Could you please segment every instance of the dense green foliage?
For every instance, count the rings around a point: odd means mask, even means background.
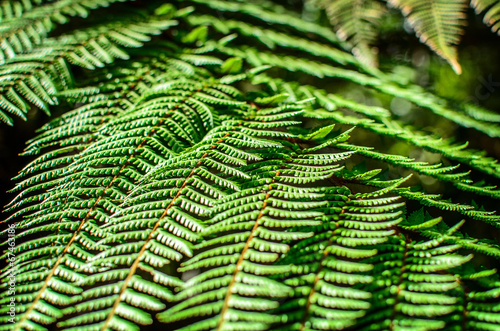
[[[23,153],[33,159],[15,178],[15,198],[7,207],[6,236],[4,258],[10,263],[2,271],[1,330],[137,330],[152,325],[168,329],[203,330],[500,330],[500,280],[495,270],[483,267],[495,264],[500,255],[498,242],[473,232],[463,224],[480,224],[491,232],[500,226],[500,216],[476,203],[497,203],[500,192],[492,183],[500,177],[499,161],[455,138],[443,137],[401,117],[379,100],[402,100],[426,117],[444,120],[493,139],[500,137],[499,115],[475,105],[444,99],[359,61],[329,27],[301,19],[299,13],[269,1],[225,1],[213,0],[136,2],[79,0],[1,2],[3,62],[1,66],[0,117],[9,124],[14,116],[25,118],[30,108],[63,112],[42,127]],[[372,143],[375,136],[389,146],[408,146],[422,153],[419,160]],[[428,178],[449,188],[444,195],[425,191]],[[468,202],[451,200],[449,192],[465,192]],[[423,157],[438,154],[440,162],[428,162]],[[352,98],[344,91],[357,91],[363,98]]]

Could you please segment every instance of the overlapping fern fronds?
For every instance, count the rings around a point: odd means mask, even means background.
[[[429,177],[485,202],[499,199],[499,190],[488,183],[499,177],[500,166],[495,159],[454,140],[424,130],[395,116],[389,109],[353,100],[339,90],[325,88],[324,82],[333,78],[371,97],[403,98],[419,111],[475,130],[494,139],[500,136],[499,120],[490,111],[466,104],[452,104],[416,86],[405,86],[355,58],[329,28],[301,20],[297,14],[271,2],[205,0],[139,3],[132,13],[128,3],[107,2],[93,18],[93,1],[15,1],[2,6],[2,19],[24,24],[24,15],[37,15],[57,6],[73,6],[66,17],[87,16],[85,29],[76,28],[69,19],[62,34],[48,28],[39,32],[39,42],[23,45],[5,59],[0,107],[6,120],[9,113],[25,117],[29,107],[65,112],[44,125],[23,153],[33,159],[16,177],[15,197],[7,207],[8,224],[16,224],[15,248],[5,251],[4,258],[15,256],[15,264],[2,269],[1,330],[139,330],[151,325],[184,330],[420,330],[457,329],[486,330],[499,328],[500,285],[495,270],[481,270],[477,261],[500,258],[498,242],[468,232],[459,218],[493,229],[500,225],[498,215],[472,202],[462,203],[426,190],[420,178]],[[428,162],[374,148],[366,133],[440,155],[441,163]],[[121,12],[111,21],[101,14]],[[13,278],[16,284],[14,294],[8,287]],[[8,315],[13,301],[15,316]]]
[[[445,0],[386,0],[388,6],[397,8],[402,12],[420,40],[427,45],[450,64],[456,73],[460,74],[462,70],[458,60],[457,50],[456,46],[460,43],[461,36],[464,32],[466,13],[468,5],[474,8],[477,14],[484,14],[484,23],[490,26],[493,32],[498,32],[500,17],[500,4],[495,0],[466,0],[455,1]],[[386,8],[377,0],[350,1],[336,0],[309,0],[314,4],[326,10],[338,34],[344,39],[350,39],[353,48],[353,52],[359,59],[372,59],[371,64],[375,64],[373,52],[366,46],[374,43],[377,37],[376,29],[381,25],[380,21]]]
[[[20,42],[18,48],[19,55],[13,51],[6,57],[0,72],[2,79],[0,90],[0,119],[9,124],[13,124],[8,112],[25,119],[31,104],[50,114],[49,106],[57,103],[56,94],[60,91],[70,88],[74,83],[68,67],[69,63],[89,69],[100,67],[110,63],[117,58],[125,59],[129,57],[122,47],[140,47],[145,42],[150,41],[150,35],[154,35],[176,23],[165,18],[140,15],[128,15],[124,13],[117,22],[101,24],[51,38],[36,37],[41,41],[22,48],[28,41],[22,40],[24,44],[7,32],[1,33],[5,40],[1,47],[7,51],[14,49],[10,44],[14,40]],[[49,13],[53,13],[53,9],[43,9]],[[6,22],[10,28],[13,24]],[[27,26],[32,27],[30,22]],[[16,34],[19,29],[15,28]]]

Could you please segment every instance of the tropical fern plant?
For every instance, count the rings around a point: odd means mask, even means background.
[[[478,106],[446,100],[415,85],[405,84],[356,58],[330,27],[301,19],[299,13],[269,1],[152,1],[1,1],[1,63],[0,116],[8,125],[35,109],[63,114],[48,121],[27,144],[24,154],[32,160],[15,177],[15,197],[6,208],[5,235],[0,303],[2,330],[141,330],[149,326],[183,330],[500,330],[500,280],[493,266],[500,256],[499,243],[472,230],[476,224],[494,232],[500,219],[489,207],[500,198],[500,192],[493,184],[500,176],[499,161],[453,137],[442,136],[394,113],[385,105],[373,106],[373,99],[404,100],[417,112],[496,139],[500,136],[499,115]],[[373,137],[439,157],[437,163],[400,154],[373,144]],[[426,177],[448,188],[442,194],[426,191]],[[363,94],[363,99],[352,98],[340,85]],[[497,3],[476,2],[479,11],[489,8]],[[334,14],[350,3],[346,1],[330,10]],[[451,200],[466,195],[467,202]]]

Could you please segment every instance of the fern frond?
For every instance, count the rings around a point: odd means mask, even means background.
[[[289,250],[287,242],[309,237],[311,233],[295,230],[289,234],[286,229],[316,225],[323,215],[321,208],[326,205],[325,196],[315,188],[305,186],[328,177],[341,169],[335,164],[339,157],[312,154],[290,160],[270,159],[249,165],[247,172],[252,179],[242,187],[242,192],[234,193],[217,202],[212,212],[214,216],[207,221],[208,226],[202,231],[204,241],[196,246],[197,253],[189,261],[185,262],[180,270],[184,272],[201,269],[201,273],[185,283],[176,300],[184,300],[159,316],[160,321],[171,322],[198,317],[202,320],[190,326],[190,330],[225,329],[264,329],[280,320],[278,316],[272,315],[270,311],[277,306],[276,299],[290,295],[291,289],[269,277],[288,270],[288,266],[272,266],[279,256]],[[211,312],[200,310],[199,306],[211,307]],[[315,170],[315,164],[324,166],[320,172]],[[297,181],[300,172],[300,177],[308,180]],[[324,165],[332,164],[325,169]]]
[[[475,9],[476,13],[484,13],[485,15],[483,20],[486,24],[490,26],[493,32],[499,33],[500,25],[500,3],[494,0],[471,0],[471,6]]]
[[[303,20],[297,12],[268,0],[247,1],[189,0],[167,3],[158,1],[136,2],[116,19],[96,16],[131,6],[118,4],[93,12],[92,6],[63,15],[69,19],[84,13],[90,18],[71,19],[62,29],[40,32],[43,37],[10,58],[0,67],[0,116],[25,115],[32,104],[47,111],[68,111],[44,125],[29,143],[24,154],[34,158],[16,177],[15,197],[7,207],[9,228],[16,225],[16,247],[4,251],[4,259],[16,254],[16,295],[10,294],[11,265],[1,271],[0,312],[7,312],[2,306],[14,299],[16,317],[0,316],[0,329],[138,330],[157,327],[186,330],[366,330],[495,329],[498,323],[498,281],[493,271],[470,270],[472,263],[494,263],[500,255],[498,242],[459,228],[466,222],[480,220],[485,230],[498,225],[498,216],[471,202],[458,203],[460,197],[477,195],[490,207],[500,195],[493,181],[500,176],[498,161],[482,152],[467,147],[467,143],[420,129],[421,122],[394,114],[387,105],[394,97],[402,98],[424,114],[495,137],[500,137],[498,115],[478,107],[449,102],[411,84],[403,83],[359,61],[329,27]],[[82,3],[78,0],[1,2],[3,22],[25,23],[25,18],[42,13],[44,8]],[[418,187],[420,178],[410,179],[408,172],[431,177],[447,189],[430,193]],[[355,101],[329,79],[364,95]],[[388,137],[383,143],[398,143],[395,149],[368,140],[374,137]],[[424,207],[437,214],[411,213]],[[421,157],[413,159],[408,148],[415,148]],[[424,150],[439,154],[431,161]],[[470,264],[471,252],[480,256]],[[458,222],[446,215],[467,219]]]
[[[460,203],[455,203],[449,200],[442,199],[441,195],[437,194],[428,194],[416,188],[410,188],[406,187],[398,188],[393,187],[393,182],[399,182],[397,181],[383,181],[373,178],[378,174],[375,173],[368,177],[360,177],[354,172],[345,171],[343,175],[345,178],[356,179],[363,183],[377,187],[384,187],[388,190],[409,199],[419,201],[423,206],[434,207],[446,211],[456,212],[469,217],[491,224],[495,226],[499,226],[500,217],[493,211],[484,211],[474,206]]]
[[[385,330],[389,329],[436,330],[442,329],[446,325],[445,320],[460,307],[457,299],[453,294],[453,290],[459,286],[459,279],[449,270],[460,266],[470,260],[472,256],[462,256],[455,253],[461,246],[455,245],[441,245],[443,239],[439,238],[423,242],[416,242],[401,235],[400,238],[390,237],[387,243],[379,246],[377,255],[365,261],[374,265],[373,273],[375,280],[363,289],[372,293],[371,307],[365,317],[361,319],[358,325],[358,330]]]
[[[451,228],[445,224],[442,217],[434,218],[427,214],[425,214],[423,208],[411,214],[409,218],[400,224],[403,229],[415,232],[427,238],[435,239],[439,238],[444,238],[443,243],[450,244],[459,245],[464,249],[491,256],[500,257],[500,246],[495,241],[486,239],[471,238],[458,231],[454,231],[453,234],[447,234],[443,237],[443,232],[448,232]],[[465,222],[463,221],[456,224],[454,227],[459,227]]]
[[[379,2],[368,0],[351,1],[351,0],[321,0],[315,1],[320,7],[325,9],[337,33],[341,39],[350,41],[354,46],[352,50],[353,54],[363,62],[373,66],[377,65],[376,52],[371,48],[377,37],[377,29],[381,17],[385,14],[386,8]]]
[[[297,20],[298,16],[295,13],[275,4],[272,5],[272,10],[263,7],[253,3],[247,3],[230,1],[212,0],[194,0],[195,3],[205,4],[216,10],[231,12],[240,12],[250,16],[252,20],[256,19],[262,22],[268,22],[279,25],[290,27],[301,33],[311,33],[318,35],[335,44],[340,43],[340,39],[328,28],[309,22],[301,21],[299,25]]]
[[[6,2],[4,9],[6,14],[0,22],[0,43],[1,47],[0,54],[0,64],[4,64],[6,61],[30,50],[41,43],[54,28],[54,23],[63,24],[67,22],[69,17],[79,16],[82,17],[87,17],[90,10],[100,7],[106,7],[115,2],[123,2],[127,0],[107,0],[103,1],[91,0],[60,0],[40,5],[40,3],[48,1],[32,1],[38,3],[34,7],[29,0],[27,5],[19,1],[13,2]],[[16,14],[10,14],[11,9]]]
[[[457,309],[455,321],[455,325],[469,329],[490,330],[496,330],[500,324],[500,314],[497,307],[500,295],[500,284],[498,275],[495,270],[485,270],[477,272],[469,265],[467,265],[460,279],[460,290],[459,301],[464,309]]]
[[[106,303],[96,305],[103,293],[92,291],[77,299],[80,315],[60,323],[60,327],[92,325],[103,330],[117,323],[118,315],[124,318],[121,309],[145,308],[142,302],[124,302],[122,293],[135,292],[130,287],[142,279],[140,273],[149,273],[151,277],[158,277],[158,270],[173,261],[179,261],[185,256],[192,256],[192,243],[199,239],[199,234],[205,227],[203,220],[216,200],[227,194],[223,191],[239,191],[235,178],[249,178],[246,174],[235,168],[260,157],[240,149],[271,148],[280,145],[250,136],[244,131],[254,129],[253,136],[258,135],[259,121],[278,127],[288,124],[281,119],[286,116],[293,116],[296,112],[284,107],[276,111],[262,110],[262,114],[249,114],[245,121],[224,120],[204,136],[202,140],[184,153],[163,162],[150,170],[143,183],[134,189],[124,201],[121,207],[104,228],[108,234],[97,243],[102,252],[95,256],[88,270],[98,270],[83,285],[96,285],[111,278],[118,281],[109,291],[119,296],[108,296]],[[181,102],[197,109],[205,103],[233,107],[241,107],[245,104],[222,92],[232,90],[215,81],[213,86],[197,86],[186,81],[174,81],[154,89],[143,98],[157,97],[144,105],[160,110],[169,103]],[[192,100],[177,101],[174,97],[171,101],[164,96],[159,95],[163,90],[168,91],[181,86],[190,90]],[[150,319],[138,320],[131,315],[125,319],[141,324],[150,324]],[[158,295],[151,292],[141,294],[147,297]],[[71,314],[76,310],[69,308],[63,313]],[[115,266],[113,272],[105,270],[111,265]],[[169,293],[168,285],[160,293]],[[178,284],[169,283],[171,289]],[[262,131],[265,137],[267,124]],[[169,297],[158,298],[171,301]],[[158,305],[156,309],[162,309],[163,305]],[[207,123],[206,116],[201,123]],[[141,288],[134,288],[141,292]]]
[[[323,63],[319,63],[302,58],[279,54],[259,51],[251,48],[234,48],[227,45],[216,44],[217,50],[232,56],[239,57],[245,59],[254,66],[269,65],[293,72],[301,72],[318,78],[331,77],[343,79],[363,86],[367,86],[383,93],[408,100],[418,106],[429,110],[436,114],[465,127],[470,127],[482,132],[492,137],[500,137],[500,127],[495,123],[485,122],[471,117],[461,112],[454,110],[447,106],[447,102],[437,97],[431,96],[419,87],[413,85],[411,89],[399,87],[395,84],[384,79],[378,79],[377,76],[366,75],[342,68],[331,66]]]
[[[316,330],[345,329],[355,324],[357,319],[363,316],[370,305],[369,300],[372,294],[361,289],[359,285],[373,282],[371,272],[373,265],[361,261],[378,253],[375,247],[384,242],[395,231],[391,230],[400,222],[402,212],[397,210],[405,204],[397,203],[398,197],[391,197],[356,199],[346,187],[325,188],[328,204],[322,208],[325,214],[322,218],[323,224],[313,230],[316,235],[297,243],[280,263],[292,265],[291,271],[284,275],[284,283],[294,288],[294,298],[281,304],[279,311],[287,315],[286,322],[276,326],[276,329],[287,330]]]
[[[319,109],[306,114],[308,117],[333,120],[339,123],[350,125],[354,125],[388,137],[397,137],[402,140],[415,146],[423,148],[432,152],[438,153],[452,160],[456,160],[487,174],[497,177],[499,173],[498,169],[500,165],[496,159],[486,156],[480,151],[467,148],[467,144],[458,144],[446,139],[420,131],[413,127],[394,120],[385,119],[379,123],[372,120],[355,117],[346,115],[338,111],[328,111]]]
[[[463,110],[470,116],[476,119],[488,122],[496,122],[496,123],[500,122],[500,116],[496,113],[483,108],[478,105],[468,104],[463,105]]]
[[[42,3],[50,1],[52,0],[35,0],[15,1],[11,1],[5,0],[0,3],[0,21],[3,21],[11,19],[22,16],[22,14],[31,10]]]
[[[49,38],[28,53],[8,61],[0,67],[0,76],[3,83],[0,86],[0,112],[6,123],[12,124],[12,120],[6,113],[12,113],[24,119],[31,104],[50,114],[48,106],[57,103],[56,95],[58,91],[66,89],[73,84],[70,70],[67,64],[72,64],[89,69],[101,67],[117,58],[127,59],[128,55],[120,47],[138,47],[150,39],[149,35],[159,34],[163,30],[177,23],[168,19],[146,18],[136,17],[128,21],[110,23],[54,38]]]
[[[310,86],[303,86],[299,87],[280,80],[260,75],[258,81],[270,81],[282,83],[282,90],[290,92],[293,99],[308,97],[315,97],[319,107],[313,111],[305,111],[305,117],[319,119],[328,119],[340,124],[353,125],[373,132],[377,134],[398,139],[410,144],[444,156],[448,158],[498,178],[499,166],[497,159],[485,156],[483,152],[467,148],[467,144],[458,144],[449,139],[444,139],[434,134],[421,131],[411,125],[392,119],[389,111],[381,107],[368,106],[344,98],[338,95],[329,94]],[[493,196],[497,194],[486,189],[476,188],[475,193]],[[346,111],[351,111],[367,117],[353,116]],[[457,184],[463,189],[471,191],[468,187]]]
[[[222,32],[236,31],[241,34],[247,36],[255,36],[264,45],[270,49],[274,49],[278,46],[293,48],[303,51],[312,53],[318,56],[322,56],[340,64],[357,63],[351,54],[339,50],[335,48],[326,46],[323,44],[295,36],[292,37],[286,34],[277,32],[270,29],[265,29],[255,25],[233,20],[222,20],[216,17],[207,15],[200,16],[193,14],[187,18],[188,22],[194,26],[204,26],[209,25]]]
[[[14,202],[13,208],[19,208],[25,205],[33,204],[18,211],[13,217],[24,215],[24,220],[18,223],[19,237],[27,236],[34,231],[61,231],[74,230],[74,234],[66,234],[63,240],[58,240],[59,246],[49,250],[45,247],[57,238],[52,236],[28,255],[20,255],[18,262],[26,266],[22,271],[27,272],[34,267],[38,267],[38,261],[45,256],[54,257],[46,260],[48,268],[44,271],[45,279],[38,287],[26,287],[30,291],[35,291],[30,305],[20,307],[22,314],[16,327],[20,328],[31,319],[31,313],[42,314],[37,304],[47,291],[59,291],[51,286],[56,277],[63,282],[81,282],[84,278],[78,270],[99,251],[97,241],[106,236],[106,230],[98,226],[109,221],[110,216],[118,210],[121,203],[134,188],[141,176],[181,148],[193,143],[213,125],[212,115],[208,105],[221,99],[222,93],[216,89],[227,90],[222,83],[213,88],[194,79],[174,82],[160,70],[169,67],[156,63],[152,69],[156,69],[159,84],[152,86],[144,92],[142,97],[132,99],[126,103],[123,95],[114,100],[97,101],[75,111],[67,117],[70,127],[76,125],[77,131],[69,131],[64,135],[53,135],[49,124],[46,133],[31,143],[34,150],[53,144],[66,145],[67,134],[78,151],[82,146],[78,134],[86,134],[78,129],[83,128],[90,131],[83,140],[89,144],[76,156],[57,158],[59,153],[72,150],[67,148],[42,156],[27,168],[25,175],[36,174],[18,185],[18,189],[26,188]],[[55,172],[50,169],[43,174],[38,174],[55,162],[67,165]],[[59,307],[68,307],[72,301],[68,299],[57,303]],[[176,122],[182,123],[186,121],[192,125],[181,129]],[[179,130],[185,130],[189,137],[188,141]],[[27,285],[40,280],[27,279]],[[169,84],[161,84],[161,79],[166,79]],[[64,206],[63,211],[58,211],[56,206]],[[87,121],[94,125],[80,126]],[[23,284],[22,272],[18,283]],[[95,142],[87,140],[94,135]],[[100,129],[94,133],[96,123]],[[47,190],[39,194],[39,188]],[[101,190],[94,189],[100,186],[105,188]],[[63,265],[70,262],[70,268]],[[175,77],[175,69],[170,71]],[[102,119],[110,120],[102,124]],[[55,304],[50,300],[45,304]],[[46,157],[54,156],[55,160]]]
[[[388,0],[391,4],[401,9],[409,22],[415,30],[421,41],[425,43],[448,62],[457,74],[461,74],[461,68],[457,60],[457,53],[455,45],[459,43],[460,37],[463,32],[462,28],[465,24],[465,12],[467,5],[465,0],[456,1],[436,0],[427,1],[421,0]]]

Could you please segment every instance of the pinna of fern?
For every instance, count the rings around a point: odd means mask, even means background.
[[[31,104],[48,110],[64,108],[65,114],[48,122],[28,144],[25,154],[35,159],[19,173],[7,222],[16,223],[17,264],[14,325],[5,313],[0,319],[3,329],[139,330],[151,325],[187,330],[440,330],[494,330],[500,325],[498,308],[500,284],[494,270],[482,270],[475,256],[500,256],[497,242],[470,233],[455,219],[465,217],[467,222],[486,222],[485,228],[498,226],[498,216],[472,203],[459,203],[410,184],[411,176],[402,176],[397,170],[428,176],[481,199],[498,200],[498,189],[472,180],[499,177],[497,160],[420,128],[394,115],[388,108],[371,106],[325,88],[322,79],[335,78],[376,96],[400,97],[435,115],[493,137],[499,137],[498,120],[487,110],[464,104],[456,106],[415,86],[403,84],[357,60],[329,28],[301,20],[296,13],[268,1],[257,2],[202,0],[137,5],[142,9],[110,23],[90,10],[80,11],[77,0],[11,2],[4,17],[22,23],[55,6],[77,6],[67,16],[88,15],[87,28],[78,32],[69,20],[62,35],[50,26],[31,47],[26,43],[5,59],[4,113],[25,113]],[[356,139],[363,130],[441,155],[442,163],[426,162],[381,150],[369,142]],[[1,312],[7,312],[11,297],[8,290],[11,268],[2,269]],[[127,3],[119,1],[99,10],[90,3],[87,8],[107,14],[114,10],[130,11]],[[415,204],[436,216],[410,212]],[[21,72],[25,80],[11,82],[11,75]],[[308,86],[297,81],[297,74],[308,76]],[[374,165],[360,172],[361,162]]]

